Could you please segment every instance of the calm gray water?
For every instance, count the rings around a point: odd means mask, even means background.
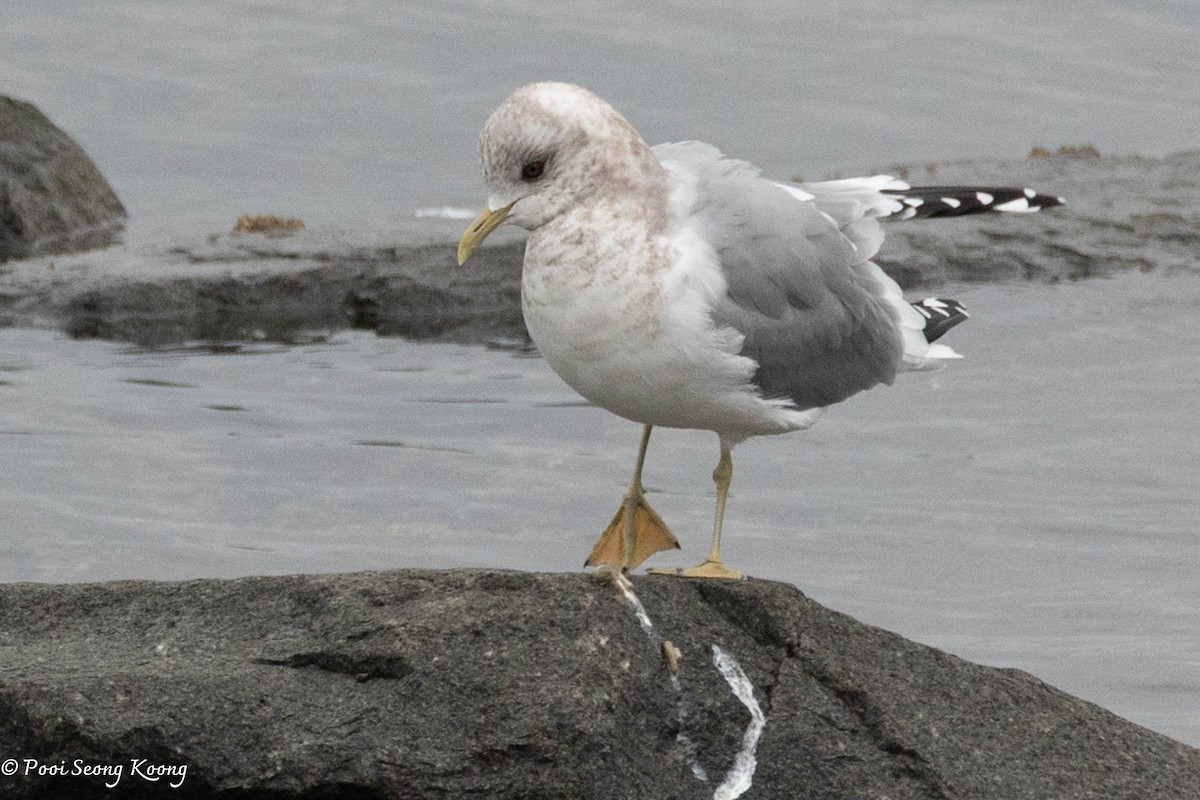
[[[923,2],[748,3],[734,13],[688,3],[434,3],[137,2],[8,3],[0,27],[0,91],[33,101],[86,147],[132,211],[130,239],[226,231],[243,211],[295,214],[318,226],[379,231],[425,207],[479,205],[475,136],[488,111],[516,85],[541,78],[577,80],[614,101],[651,140],[704,138],[779,175],[817,177],[911,161],[1022,156],[1032,145],[1095,143],[1103,152],[1152,154],[1195,147],[1200,126],[1200,3]],[[808,433],[750,442],[739,448],[727,528],[729,561],[757,576],[793,582],[826,604],[979,662],[1019,667],[1145,725],[1200,745],[1200,663],[1196,475],[1200,473],[1200,331],[1195,276],[1134,275],[1068,286],[950,287],[975,313],[953,338],[968,360],[847,401]],[[538,359],[478,348],[414,344],[353,333],[308,346],[154,352],[12,328],[0,331],[0,580],[85,581],[123,577],[172,578],[416,566],[575,570],[627,485],[638,429],[579,401]],[[711,519],[712,434],[659,431],[646,468],[653,501],[683,541],[686,553],[657,562],[688,565],[704,553]]]
[[[133,233],[226,231],[242,212],[296,214],[312,225],[373,225],[430,206],[478,206],[482,196],[475,141],[487,113],[514,88],[532,80],[565,79],[584,84],[616,103],[651,142],[692,138],[710,141],[782,178],[960,158],[1021,158],[1034,145],[1094,143],[1104,153],[1156,154],[1196,147],[1200,119],[1200,4],[1190,0],[1046,2],[1019,0],[847,0],[821,3],[757,0],[729,7],[703,2],[650,3],[627,0],[386,2],[373,0],[320,3],[232,0],[153,4],[142,0],[6,2],[0,27],[0,90],[35,102],[86,147],[133,213]]]
[[[975,313],[953,338],[966,359],[937,374],[910,375],[835,407],[811,432],[749,441],[735,452],[735,476],[727,523],[726,559],[756,576],[792,582],[826,604],[976,661],[1017,667],[1160,731],[1200,744],[1199,538],[1200,404],[1194,385],[1200,366],[1199,286],[1192,276],[1131,275],[1067,286],[950,287]],[[474,347],[420,344],[347,332],[322,345],[249,347],[241,353],[147,352],[109,343],[72,341],[50,331],[0,330],[0,580],[81,581],[128,577],[172,578],[408,567],[484,566],[574,571],[615,509],[629,477],[639,428],[580,401],[538,358]],[[713,503],[710,474],[718,450],[712,433],[659,430],[651,444],[646,477],[652,501],[682,539],[684,553],[656,556],[659,565],[690,565],[706,552]]]

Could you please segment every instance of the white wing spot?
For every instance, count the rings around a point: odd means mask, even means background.
[[[1025,213],[1038,210],[1038,207],[1031,207],[1028,201],[1025,197],[1021,197],[993,206],[994,211]]]
[[[983,205],[987,205],[991,204],[994,200],[994,196],[988,193],[979,191],[980,192],[976,192],[976,197],[979,202]]]
[[[952,208],[957,208],[961,206],[961,202],[957,199],[950,197],[941,197],[940,201],[946,205]]]

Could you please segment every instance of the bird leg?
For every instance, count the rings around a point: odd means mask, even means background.
[[[678,543],[661,518],[646,502],[641,479],[642,470],[652,426],[645,424],[632,482],[612,520],[595,544],[584,566],[596,566],[607,564],[624,571],[630,571],[658,551],[679,547]]]
[[[688,577],[724,579],[739,579],[745,577],[742,573],[726,568],[721,560],[720,545],[724,514],[728,491],[732,476],[731,448],[722,440],[720,460],[712,475],[716,485],[717,497],[713,536],[709,554],[703,564],[687,569],[663,570],[649,570],[656,574],[665,574]]]

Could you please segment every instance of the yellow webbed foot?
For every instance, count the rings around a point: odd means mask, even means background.
[[[647,571],[653,574],[681,577],[734,580],[746,578],[743,573],[726,568],[721,561],[708,560],[695,567],[684,569],[651,569]]]
[[[584,566],[596,566],[607,564],[617,569],[632,570],[656,552],[668,549],[679,549],[678,542],[661,518],[649,505],[640,493],[633,495],[627,495],[621,506],[594,546]],[[627,533],[629,539],[627,556],[625,555]]]

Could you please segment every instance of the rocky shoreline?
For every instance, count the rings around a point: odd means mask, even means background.
[[[979,666],[827,610],[789,585],[756,580],[726,583],[641,575],[631,584],[648,617],[641,622],[618,586],[581,574],[409,570],[393,572],[79,585],[0,585],[0,757],[18,759],[18,775],[0,777],[0,794],[7,798],[196,797],[340,798],[709,798],[740,764],[751,784],[745,798],[1056,798],[1188,800],[1200,795],[1200,752],[1056,690],[1024,672]],[[76,764],[126,767],[118,786],[107,788],[113,775],[71,776]],[[68,774],[26,774],[28,763],[68,766]],[[180,786],[169,790],[143,776],[152,767]],[[681,653],[674,678],[663,640]],[[739,672],[745,677],[749,702],[732,691]]]
[[[454,263],[455,244],[465,222],[422,218],[371,231],[303,230],[285,235],[220,233],[198,239],[137,246],[117,246],[81,254],[37,257],[0,264],[0,326],[55,327],[77,337],[95,337],[154,345],[188,341],[289,340],[314,332],[359,328],[424,340],[523,343],[525,335],[519,307],[520,235],[511,228],[490,239],[466,268]],[[961,183],[1027,185],[1064,195],[1069,205],[1033,215],[998,215],[889,224],[879,263],[911,291],[930,290],[949,281],[1070,281],[1130,271],[1196,272],[1200,221],[1200,150],[1159,158],[1083,158],[1060,156],[1009,162],[936,164],[889,169],[916,184]]]

